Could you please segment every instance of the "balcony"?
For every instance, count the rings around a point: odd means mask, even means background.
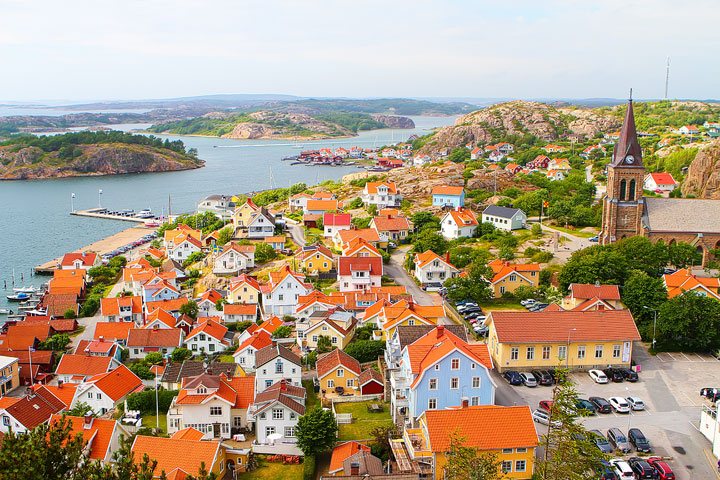
[[[371,278],[369,277],[358,277],[352,276],[351,278],[351,282],[356,285],[366,285],[371,283]]]
[[[415,460],[430,460],[432,456],[432,453],[429,448],[426,440],[422,433],[422,429],[418,428],[406,428],[403,437],[406,449],[407,449],[410,459]]]

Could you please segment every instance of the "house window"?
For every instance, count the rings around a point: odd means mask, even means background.
[[[511,473],[512,471],[512,461],[502,461],[501,470],[504,473]]]
[[[272,419],[275,420],[283,420],[284,418],[284,411],[285,410],[277,408],[279,409],[273,409],[272,412]]]
[[[437,399],[435,398],[431,398],[429,399],[428,400],[428,409],[436,409],[437,407]]]
[[[415,324],[415,320],[413,319],[409,319],[408,324],[410,326],[414,326]]]
[[[328,327],[324,325],[323,325],[321,329],[323,331],[327,331],[328,329]]]
[[[197,344],[193,343],[191,345],[191,350],[193,351],[197,351]]]
[[[451,360],[451,369],[454,370],[458,370],[460,361],[460,360],[456,358]]]
[[[233,427],[235,427],[237,428],[242,426],[242,417],[236,416],[237,417],[233,417]]]
[[[472,397],[471,398],[471,403],[469,403],[473,406],[478,406],[479,404],[479,398],[478,396],[474,396]]]
[[[331,389],[335,387],[335,384],[334,379],[328,379],[327,382],[327,386],[330,390]]]
[[[526,469],[526,461],[524,460],[516,460],[515,463],[515,471],[518,472],[524,472]]]
[[[354,388],[354,379],[348,379],[347,378],[346,383],[347,388]]]
[[[331,339],[331,343],[333,344],[337,344],[338,342],[338,338],[334,336]]]
[[[295,412],[291,412],[290,415],[290,420],[295,420],[297,416]]]
[[[318,337],[317,335],[313,335],[312,337],[312,341],[313,343],[317,343],[318,341]]]
[[[558,358],[561,360],[565,359],[567,354],[567,348],[565,345],[562,345],[558,346]]]
[[[505,288],[504,286],[500,286],[500,293],[503,294],[505,293]]]
[[[453,378],[451,378],[450,385],[450,389],[458,389],[459,385],[459,378],[455,377]]]
[[[519,356],[519,347],[511,347],[510,358],[510,360],[518,360]]]
[[[513,453],[513,449],[511,448],[504,448],[502,451],[503,454],[511,454]]]
[[[598,359],[602,358],[603,357],[604,347],[603,345],[596,345],[595,350],[595,358]]]
[[[514,274],[510,276],[509,279],[510,282],[515,282],[517,280],[517,276]]]
[[[336,372],[336,376],[339,377],[344,377],[344,369],[340,368],[338,368]]]
[[[218,416],[222,415],[222,407],[218,406],[212,406],[214,407],[210,407],[210,415],[213,416]]]
[[[97,399],[100,400],[102,399],[102,395],[101,393],[97,393],[96,396]]]
[[[206,338],[205,334],[200,334],[199,336],[199,340],[201,341],[205,341],[206,339]]]
[[[265,387],[266,389],[270,387],[271,385],[272,387],[272,380],[265,380]]]
[[[266,425],[265,430],[266,437],[275,433],[275,426],[267,426]]]
[[[437,390],[437,378],[430,378],[429,381],[429,390]]]
[[[245,357],[241,357],[243,356],[237,358],[239,358],[239,364],[244,364],[245,362]]]
[[[196,393],[199,394],[206,394],[207,392],[206,388],[204,387],[200,387],[196,389]]]
[[[214,352],[215,350],[215,345],[216,344],[213,343],[209,344],[209,350],[210,352]]]
[[[480,388],[481,382],[481,381],[480,377],[473,377],[472,380],[472,388]]]
[[[293,426],[286,426],[284,430],[285,430],[285,432],[284,436],[287,438],[294,438],[295,436],[295,427]]]
[[[280,294],[278,296],[278,301],[283,301],[283,296],[284,295]]]
[[[547,360],[550,359],[551,351],[551,347],[549,346],[543,346],[542,353],[542,358],[543,360]]]
[[[577,351],[577,358],[580,359],[584,359],[585,357],[585,346],[578,346]]]
[[[283,372],[283,364],[281,361],[277,361],[275,365],[275,373],[278,374],[282,374]]]
[[[527,347],[526,355],[526,359],[529,360],[534,360],[534,356],[535,348],[534,346],[529,346],[531,347]]]
[[[92,392],[89,392],[87,395],[87,396],[90,400],[92,397]]]
[[[612,353],[613,358],[619,358],[621,354],[621,345],[614,345],[613,348],[613,355]]]
[[[525,453],[527,452],[527,448],[516,448],[516,453]]]

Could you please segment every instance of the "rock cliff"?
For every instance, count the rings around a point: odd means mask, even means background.
[[[240,123],[236,125],[233,131],[223,136],[229,138],[257,139],[262,138],[287,138],[297,134],[305,138],[328,138],[332,136],[355,136],[353,132],[337,125],[321,121],[309,115],[298,113],[287,113],[267,111],[259,111],[249,114],[250,118],[257,119],[257,123],[250,122]],[[303,132],[315,132],[309,135]]]
[[[720,199],[720,141],[716,140],[713,144],[699,151],[689,167],[687,175],[681,189],[683,196],[694,195],[699,198],[714,199]]]
[[[406,129],[415,128],[415,125],[413,120],[407,117],[389,115],[385,115],[375,114],[376,115],[371,115],[374,120],[383,124],[390,128]]]
[[[109,144],[77,145],[83,153],[68,161],[61,159],[56,151],[47,153],[36,147],[26,147],[18,150],[10,146],[0,147],[0,180],[15,180],[77,176],[111,175],[119,174],[174,171],[198,168],[204,166],[204,161],[166,149],[155,148],[145,145],[110,143]]]

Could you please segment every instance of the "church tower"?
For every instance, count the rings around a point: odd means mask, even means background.
[[[599,240],[600,244],[609,244],[624,238],[641,234],[641,219],[643,211],[643,201],[642,197],[645,169],[642,163],[642,151],[637,139],[632,102],[630,98],[620,136],[614,148],[611,162],[607,167],[607,191],[603,201],[602,230]]]

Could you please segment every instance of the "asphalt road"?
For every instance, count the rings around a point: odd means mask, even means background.
[[[432,305],[436,303],[434,298],[429,294],[420,288],[404,269],[403,266],[405,255],[409,250],[410,246],[404,246],[397,249],[391,254],[390,263],[383,266],[384,274],[392,278],[398,285],[405,286],[408,293],[412,295],[414,299],[418,304],[425,305]]]
[[[302,226],[293,224],[288,222],[288,219],[286,219],[288,229],[293,240],[299,247],[305,246],[306,242],[305,237],[304,230]]]

